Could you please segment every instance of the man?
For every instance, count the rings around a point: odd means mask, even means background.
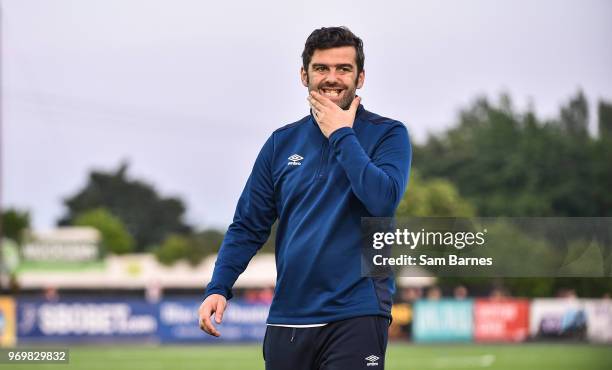
[[[301,80],[309,92],[310,115],[274,131],[261,150],[238,203],[233,221],[228,230],[219,253],[212,278],[199,311],[201,328],[213,336],[221,335],[210,320],[213,312],[217,323],[221,323],[227,300],[232,297],[231,288],[252,257],[268,238],[271,226],[278,219],[276,243],[277,283],[267,322],[263,353],[267,369],[383,369],[394,284],[392,278],[378,279],[361,276],[360,222],[362,217],[392,217],[405,191],[409,174],[411,150],[407,129],[400,122],[366,111],[355,94],[365,80],[363,44],[361,40],[345,27],[318,28],[308,37],[302,56]]]

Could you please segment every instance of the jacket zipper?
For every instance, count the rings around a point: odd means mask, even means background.
[[[324,139],[321,149],[321,155],[320,162],[319,166],[315,175],[315,180],[321,180],[324,178],[325,174],[325,168],[327,164],[328,154],[329,148],[328,141]]]

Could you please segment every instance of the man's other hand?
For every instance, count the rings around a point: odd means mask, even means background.
[[[222,322],[223,314],[227,305],[227,301],[225,297],[219,294],[210,294],[203,302],[199,308],[198,312],[199,314],[199,325],[201,329],[207,333],[216,337],[221,336],[220,332],[216,329],[211,320],[211,317],[214,312],[215,321],[218,325]]]

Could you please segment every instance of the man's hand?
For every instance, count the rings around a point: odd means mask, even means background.
[[[321,94],[312,90],[307,98],[313,111],[314,116],[318,125],[325,137],[329,138],[332,133],[338,129],[344,127],[352,127],[361,98],[356,96],[353,100],[348,110],[344,110],[337,105],[328,98]]]
[[[222,322],[223,314],[227,305],[227,301],[225,297],[219,294],[210,294],[203,302],[198,310],[199,316],[199,325],[202,330],[211,335],[218,337],[221,335],[212,323],[210,315],[215,314],[215,321],[218,325]]]

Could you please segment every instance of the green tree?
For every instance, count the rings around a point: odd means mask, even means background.
[[[594,179],[590,186],[591,192],[596,209],[594,214],[612,216],[612,187],[612,104],[601,101],[599,103],[599,136],[593,147],[591,155],[594,160],[589,163],[594,174]]]
[[[466,200],[462,198],[453,184],[447,180],[439,178],[423,179],[417,170],[412,170],[408,188],[396,211],[396,216],[401,217],[414,216],[421,217],[452,216],[471,217],[475,215],[474,207]]]
[[[552,247],[550,240],[540,235],[532,235],[503,220],[488,225],[487,242],[487,247],[483,249],[475,249],[471,252],[470,257],[492,257],[495,261],[495,274],[511,276],[520,272],[529,278],[498,278],[494,279],[472,276],[465,276],[465,268],[458,268],[456,276],[444,276],[439,279],[439,283],[444,286],[452,286],[463,285],[469,287],[469,291],[488,291],[494,287],[502,286],[510,290],[513,295],[528,297],[548,296],[554,293],[555,279],[548,277],[533,277],[540,275],[551,275],[559,265],[563,257],[561,251]],[[526,256],[536,262],[530,263],[525,263]]]
[[[606,149],[598,144],[598,140],[587,135],[588,111],[585,96],[580,92],[561,108],[560,119],[545,121],[539,120],[532,111],[517,113],[508,96],[503,96],[497,105],[492,104],[485,98],[478,99],[469,108],[462,111],[457,126],[440,135],[429,138],[425,145],[416,145],[414,152],[414,163],[424,178],[446,178],[456,186],[461,194],[475,206],[479,215],[488,216],[612,216],[612,208],[601,209],[601,199],[611,192],[602,193],[595,184],[612,171],[611,162],[606,156]]]
[[[582,91],[579,91],[570,101],[567,106],[561,108],[560,113],[560,119],[561,127],[567,131],[571,135],[575,137],[586,137],[588,134],[588,122],[589,116],[588,107],[588,103]]]
[[[214,229],[207,229],[195,234],[190,237],[190,247],[186,257],[188,261],[191,265],[196,265],[200,263],[204,257],[218,252],[224,237],[223,233]]]
[[[194,266],[198,264],[207,256],[218,252],[224,237],[223,233],[214,229],[208,229],[192,235],[182,235],[174,234],[165,239],[163,243],[153,251],[157,258],[162,264],[170,265],[181,259],[186,260],[190,265]]]
[[[100,208],[87,211],[77,216],[72,224],[79,226],[89,226],[93,227],[99,231],[101,235],[101,242],[104,249],[109,252],[116,254],[125,254],[133,251],[134,247],[134,240],[127,230],[125,226],[120,219],[112,215],[107,209]]]
[[[460,113],[457,124],[446,132],[430,137],[424,145],[415,145],[413,163],[425,180],[443,178],[455,185],[462,196],[475,206],[477,214],[481,216],[534,216],[607,217],[612,216],[612,152],[612,103],[599,102],[599,137],[588,134],[588,104],[583,92],[578,92],[560,110],[557,119],[539,120],[531,109],[521,113],[515,109],[509,96],[505,95],[495,104],[482,96]],[[576,288],[579,294],[598,295],[612,287],[612,280],[608,278],[578,278],[574,279],[534,278],[499,279],[495,284],[502,282],[516,294],[534,295],[552,295],[559,288]],[[606,262],[611,258],[609,250],[602,256]],[[492,283],[489,278],[482,283]]]
[[[24,211],[20,211],[16,209],[8,209],[2,212],[2,223],[1,227],[2,235],[15,241],[20,244],[23,240],[23,235],[24,231],[30,227],[30,217],[28,212]]]
[[[612,104],[604,101],[599,101],[598,107],[598,111],[599,123],[598,121],[599,134],[601,138],[606,138],[612,140]]]
[[[124,162],[116,172],[110,173],[95,171],[90,173],[88,182],[82,190],[65,200],[65,204],[68,209],[67,214],[59,221],[60,225],[72,224],[76,216],[88,210],[102,207],[107,209],[122,221],[136,241],[136,251],[143,251],[153,245],[157,245],[172,233],[182,234],[191,232],[191,227],[184,222],[185,205],[179,198],[165,198],[160,196],[153,186],[142,181],[129,179],[126,174],[128,167]]]
[[[192,250],[191,240],[187,236],[175,234],[168,236],[158,248],[154,249],[154,253],[156,257],[162,264],[171,265],[182,259],[186,259]]]

